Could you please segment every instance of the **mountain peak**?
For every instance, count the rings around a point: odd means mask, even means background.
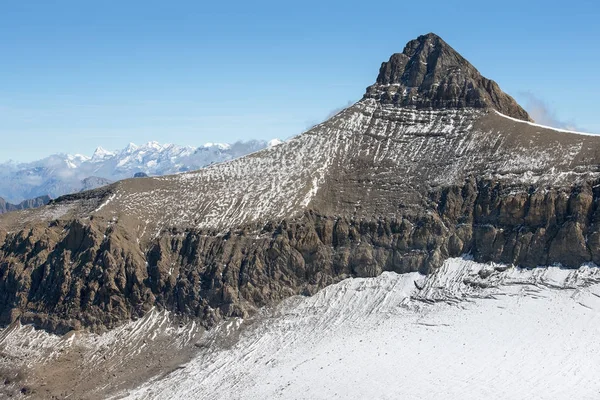
[[[105,158],[114,156],[114,153],[106,150],[100,146],[98,147],[97,147],[93,154],[92,159],[93,160],[95,161],[102,160]]]
[[[482,76],[474,66],[436,34],[428,33],[408,42],[402,53],[394,53],[387,62],[382,63],[376,83],[368,88],[365,97],[374,98],[385,104],[439,109],[446,108],[491,108],[509,116],[523,120],[531,121],[526,111],[518,105],[513,98],[501,91],[497,83]]]
[[[138,148],[139,147],[135,144],[131,142],[124,148],[123,152],[127,153],[131,153],[137,150]]]

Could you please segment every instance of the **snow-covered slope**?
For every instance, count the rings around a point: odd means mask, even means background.
[[[143,318],[101,335],[77,332],[60,337],[17,324],[0,332],[0,348],[5,356],[0,368],[28,367],[19,384],[27,385],[28,379],[47,382],[40,387],[31,387],[40,396],[54,394],[59,387],[65,398],[190,399],[398,399],[596,399],[600,388],[600,269],[594,265],[585,265],[574,271],[555,267],[522,269],[494,263],[482,264],[466,258],[452,258],[432,275],[384,273],[378,277],[348,279],[324,289],[311,297],[293,296],[273,309],[266,308],[250,321],[230,320],[205,333],[194,324],[179,324],[166,313],[153,310]],[[68,375],[69,382],[60,381]]]
[[[596,399],[600,390],[600,290],[599,268],[586,266],[574,271],[557,268],[522,270],[495,264],[480,264],[464,259],[449,259],[439,271],[427,278],[415,273],[401,275],[386,273],[376,278],[350,279],[329,287],[312,297],[293,297],[274,310],[263,312],[263,321],[250,327],[233,347],[217,349],[210,347],[185,366],[163,379],[157,379],[130,393],[128,399],[375,399]]]
[[[242,158],[196,171],[144,180],[142,184],[131,181],[112,187],[109,201],[104,200],[104,192],[98,194],[96,207],[77,209],[82,203],[64,204],[77,215],[97,214],[100,209],[107,217],[121,219],[136,216],[145,234],[154,234],[171,226],[217,229],[296,217],[311,208],[330,215],[353,214],[357,217],[397,217],[399,202],[406,208],[419,208],[427,201],[428,193],[439,187],[463,184],[469,176],[479,176],[504,182],[508,185],[570,185],[598,178],[600,174],[595,159],[595,150],[600,138],[539,129],[522,122],[516,122],[490,111],[470,108],[458,110],[417,110],[381,104],[370,98],[366,98],[345,109],[327,121],[284,143]]]
[[[194,170],[208,165],[233,159],[262,149],[280,144],[280,140],[274,139],[268,142],[255,140],[230,144],[210,143],[197,147],[151,142],[138,146],[132,143],[120,151],[108,151],[99,146],[91,157],[79,154],[74,155],[56,154],[37,161],[26,163],[7,162],[0,164],[0,196],[13,203],[43,195],[49,195],[54,198],[61,195],[99,187],[111,182],[131,177],[140,172],[150,175],[165,175]]]

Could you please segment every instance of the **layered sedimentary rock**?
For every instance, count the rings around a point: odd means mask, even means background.
[[[600,229],[598,225],[600,137],[559,131],[531,124],[527,113],[437,36],[429,34],[409,43],[403,53],[383,64],[376,84],[368,88],[363,99],[318,126],[284,143],[238,159],[193,172],[165,177],[128,179],[98,190],[63,197],[40,209],[7,214],[0,218],[0,314],[3,324],[19,318],[57,332],[81,327],[110,328],[125,320],[141,316],[153,307],[173,311],[182,318],[195,318],[208,326],[226,316],[246,316],[257,308],[296,294],[308,294],[350,276],[375,276],[384,271],[433,271],[448,258],[470,252],[477,260],[519,264],[526,267],[559,263],[569,268],[600,260]]]

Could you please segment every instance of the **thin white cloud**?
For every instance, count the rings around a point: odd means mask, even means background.
[[[555,111],[543,100],[529,92],[520,93],[521,97],[525,99],[525,108],[536,123],[556,128],[577,131],[581,130],[574,121],[564,121],[558,118]]]
[[[339,107],[337,107],[328,112],[328,113],[322,122],[326,121],[341,111],[351,106],[356,102],[352,100],[349,100],[346,104],[346,105]],[[321,122],[316,122],[312,121],[307,124],[307,129],[310,129],[315,126],[319,124]]]

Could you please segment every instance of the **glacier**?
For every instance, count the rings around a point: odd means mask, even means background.
[[[600,272],[595,265],[586,265],[577,270],[568,270],[557,267],[522,269],[495,264],[479,264],[464,258],[447,260],[442,269],[428,277],[414,273],[402,275],[387,272],[376,278],[349,279],[326,288],[313,297],[293,297],[273,310],[263,311],[263,319],[248,328],[234,346],[203,352],[183,368],[162,379],[156,379],[129,393],[127,399],[268,399],[360,399],[364,398],[401,399],[543,399],[598,398],[600,386],[597,376],[600,371]]]
[[[482,264],[465,257],[448,259],[440,269],[429,275],[384,273],[376,278],[351,278],[325,288],[312,297],[294,296],[273,307],[263,309],[249,320],[229,319],[210,331],[203,331],[193,323],[175,325],[165,312],[152,311],[143,318],[101,335],[77,332],[60,337],[18,323],[0,332],[0,350],[25,365],[50,370],[65,356],[73,363],[73,354],[79,353],[77,364],[82,371],[103,371],[102,363],[109,363],[117,371],[154,355],[159,344],[167,353],[186,352],[192,356],[165,372],[131,383],[117,377],[119,385],[102,386],[93,373],[86,378],[97,388],[88,394],[90,398],[136,399],[358,399],[367,398],[390,399],[502,399],[595,399],[600,391],[600,280],[600,268],[590,263],[574,270],[556,266],[528,269],[493,263]]]

